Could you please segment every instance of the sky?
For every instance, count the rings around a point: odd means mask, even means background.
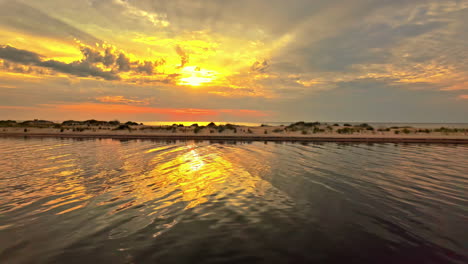
[[[91,119],[147,121],[228,121],[251,122],[294,121],[432,122],[468,122],[468,0],[173,0],[0,0],[0,119],[15,119],[78,120]]]

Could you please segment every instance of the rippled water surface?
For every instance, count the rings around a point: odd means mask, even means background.
[[[0,138],[0,263],[464,263],[468,262],[468,145],[360,144],[238,143],[224,143],[181,141],[172,142],[144,141]]]

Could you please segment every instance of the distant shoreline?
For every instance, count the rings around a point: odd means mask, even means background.
[[[94,120],[80,121],[68,120],[59,124],[44,120],[35,120],[19,123],[10,120],[0,121],[0,137],[33,137],[86,138],[138,139],[161,140],[197,140],[220,141],[266,141],[323,142],[351,142],[374,143],[427,143],[468,144],[468,128],[450,128],[442,127],[434,129],[426,129],[407,126],[400,127],[396,126],[375,128],[365,122],[359,125],[343,124],[329,124],[317,122],[298,122],[285,126],[271,126],[267,125],[255,126],[245,126],[232,124],[218,125],[212,122],[206,125],[191,124],[187,126],[183,124],[177,124],[161,126],[150,126],[129,121],[123,124],[118,121],[100,121]]]
[[[442,137],[404,136],[381,137],[377,136],[339,136],[335,135],[319,136],[292,136],[288,135],[282,136],[254,135],[250,136],[246,135],[193,135],[162,135],[154,134],[150,135],[134,134],[74,134],[52,133],[4,133],[0,132],[0,137],[47,138],[68,138],[91,139],[122,139],[175,140],[198,140],[221,141],[258,141],[291,142],[333,142],[378,143],[422,143],[445,144],[468,144],[468,137]]]

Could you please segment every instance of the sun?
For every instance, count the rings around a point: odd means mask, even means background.
[[[213,71],[204,70],[199,67],[195,66],[187,66],[183,68],[182,68],[180,73],[181,77],[178,81],[178,84],[181,85],[196,86],[200,86],[203,84],[211,83],[212,82],[216,79],[217,73]]]

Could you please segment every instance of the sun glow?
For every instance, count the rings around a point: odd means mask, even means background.
[[[200,85],[210,83],[214,81],[217,77],[217,73],[213,71],[204,70],[199,67],[195,66],[187,66],[183,68],[182,67],[181,73],[180,71],[181,77],[178,82],[179,85],[200,86]]]

